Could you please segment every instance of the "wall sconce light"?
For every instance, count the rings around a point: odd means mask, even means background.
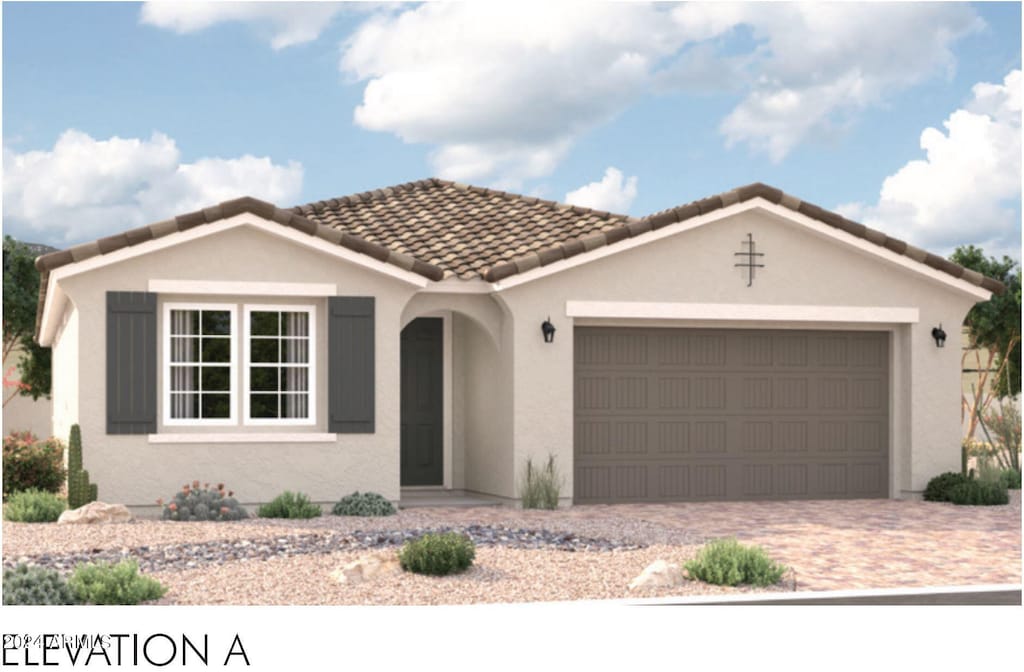
[[[947,336],[946,332],[942,328],[941,322],[938,327],[932,329],[931,334],[935,340],[937,348],[943,348]]]
[[[542,324],[541,326],[544,342],[549,343],[553,342],[556,329],[550,320],[549,316]]]

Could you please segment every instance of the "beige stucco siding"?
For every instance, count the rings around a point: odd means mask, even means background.
[[[71,426],[78,422],[80,401],[80,348],[79,335],[80,311],[73,302],[68,302],[60,324],[57,330],[51,352],[51,389],[53,425],[52,433],[56,436],[68,441]]]
[[[510,340],[513,336],[512,319],[504,319],[501,331],[501,341],[495,342],[481,325],[470,320],[463,321],[462,340],[455,343],[463,351],[467,363],[465,371],[465,488],[472,491],[507,497],[515,497],[513,474],[513,408],[512,403],[513,349]]]
[[[399,338],[402,309],[416,288],[400,280],[247,226],[202,237],[62,280],[62,287],[77,309],[77,340],[69,328],[55,346],[55,384],[60,391],[76,385],[80,408],[64,411],[62,425],[77,421],[82,427],[85,466],[99,487],[101,498],[138,506],[172,494],[181,484],[193,480],[225,482],[243,502],[267,501],[285,489],[302,490],[315,501],[331,502],[354,490],[372,490],[397,501],[399,494]],[[335,440],[316,443],[151,443],[146,435],[107,435],[105,427],[105,293],[110,290],[147,291],[151,279],[227,282],[335,283],[340,296],[376,296],[375,377],[376,431],[372,434],[339,434]],[[315,304],[317,308],[317,425],[284,428],[256,427],[205,427],[198,429],[160,427],[160,433],[222,433],[325,432],[325,297],[193,296],[197,302],[276,303]],[[189,299],[185,296],[159,297],[159,301]],[[73,352],[76,341],[81,353],[92,353],[89,357]],[[164,417],[160,395],[158,417]]]
[[[516,347],[513,383],[515,464],[519,467],[527,457],[543,459],[549,451],[556,453],[571,492],[573,440],[573,320],[566,316],[566,301],[609,301],[833,306],[914,307],[921,313],[917,324],[751,323],[694,320],[669,322],[664,326],[732,326],[786,328],[866,328],[892,331],[893,377],[890,444],[893,448],[892,496],[922,490],[928,478],[959,465],[959,351],[956,347],[936,348],[929,332],[936,324],[958,325],[976,298],[764,211],[754,210],[503,290],[500,294],[515,318]],[[765,264],[748,288],[744,269],[734,268],[735,255],[751,232]],[[539,326],[549,314],[558,329],[554,344],[543,344]],[[648,321],[632,323],[659,326]]]

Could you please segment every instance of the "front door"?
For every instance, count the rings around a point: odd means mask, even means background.
[[[401,332],[401,409],[401,486],[439,486],[443,484],[443,430],[442,425],[443,363],[443,320],[439,318],[416,318]]]

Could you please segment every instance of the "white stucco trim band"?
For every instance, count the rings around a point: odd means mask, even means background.
[[[299,296],[308,297],[333,296],[337,294],[337,285],[333,283],[312,283],[228,281],[198,281],[154,279],[148,282],[148,291],[158,293],[205,295],[281,296]]]
[[[48,280],[46,296],[39,333],[39,345],[51,348],[58,325],[58,321],[62,319],[68,300],[64,291],[57,283],[53,273],[51,273]]]
[[[212,443],[336,443],[338,434],[334,433],[266,433],[233,432],[229,433],[170,433],[148,434],[148,444],[187,444]]]
[[[885,307],[784,305],[705,303],[643,302],[608,301],[577,301],[571,300],[566,302],[566,316],[572,318],[619,319],[664,319],[768,322],[832,322],[855,323],[903,324],[919,322],[919,309],[912,307]]]

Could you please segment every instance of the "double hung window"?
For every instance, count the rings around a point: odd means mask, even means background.
[[[244,425],[315,425],[315,307],[309,306],[272,305],[264,306],[228,304],[200,304],[167,303],[164,307],[164,425],[237,425],[240,416]],[[242,316],[242,325],[237,324],[239,312]]]
[[[312,404],[315,378],[313,338],[315,314],[313,307],[279,306],[245,306],[245,349],[244,402],[246,424],[310,424],[315,421]]]

